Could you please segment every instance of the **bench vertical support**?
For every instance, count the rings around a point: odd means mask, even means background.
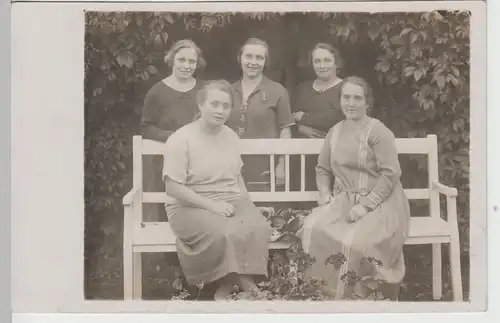
[[[141,254],[132,252],[134,243],[133,238],[134,228],[139,227],[142,220],[142,183],[143,179],[142,166],[142,136],[133,136],[133,186],[135,190],[133,203],[125,206],[124,212],[123,259],[123,278],[124,298],[127,300],[142,298],[142,273]]]
[[[463,296],[462,283],[460,246],[458,224],[458,218],[456,204],[456,196],[447,196],[447,209],[448,221],[450,225],[451,231],[451,236],[449,250],[450,261],[451,277],[452,287],[454,295],[454,301],[463,301]]]
[[[132,280],[133,292],[133,299],[142,299],[142,254],[139,252],[133,252],[132,259],[133,272],[132,276],[133,282]]]
[[[133,299],[133,286],[132,282],[133,278],[133,266],[132,259],[133,255],[132,238],[132,234],[131,219],[133,211],[133,205],[124,205],[124,227],[123,242],[124,240],[123,249],[123,278],[124,300],[129,300]]]
[[[303,192],[305,191],[305,163],[306,163],[304,154],[301,154],[300,157],[300,171],[301,175],[300,188],[301,186],[300,191]]]
[[[429,143],[428,168],[429,198],[430,217],[441,218],[440,211],[439,192],[433,190],[431,186],[434,181],[439,182],[438,167],[438,156],[437,135],[428,135],[427,138]],[[433,291],[433,298],[436,300],[442,298],[442,288],[443,284],[442,277],[442,247],[440,243],[434,243],[432,246],[432,253]]]

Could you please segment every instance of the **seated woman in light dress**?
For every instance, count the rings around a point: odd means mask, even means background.
[[[249,198],[241,173],[243,163],[240,155],[238,135],[225,124],[230,114],[232,105],[232,94],[229,83],[222,81],[210,81],[197,94],[200,116],[197,120],[182,127],[169,137],[166,144],[163,173],[166,184],[167,194],[175,200],[166,207],[170,225],[177,238],[177,249],[181,267],[189,285],[205,284],[215,282],[219,286],[215,294],[215,299],[223,299],[231,292],[235,283],[245,292],[259,292],[253,278],[263,278],[267,277],[268,244],[272,231],[266,220]]]
[[[410,214],[408,201],[400,182],[401,171],[396,147],[394,134],[380,121],[367,115],[367,111],[373,104],[372,90],[366,81],[358,77],[347,77],[341,85],[340,104],[346,119],[333,126],[328,133],[319,155],[316,169],[318,189],[320,193],[319,206],[305,219],[305,223],[299,233],[304,250],[317,259],[310,270],[310,276],[326,280],[326,287],[335,299],[344,299],[356,296],[367,297],[371,292],[362,284],[347,286],[342,280],[342,275],[354,271],[358,277],[369,278],[380,283],[382,289],[391,293],[388,297],[395,299],[405,272],[403,253],[403,245],[408,235]],[[334,259],[330,256],[341,253],[346,259],[338,271],[329,263]],[[335,181],[330,180],[334,175]]]

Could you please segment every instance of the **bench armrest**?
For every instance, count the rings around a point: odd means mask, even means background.
[[[458,192],[456,188],[450,187],[436,181],[435,180],[432,184],[432,189],[437,191],[449,197],[456,197],[458,194]]]
[[[139,194],[139,190],[136,188],[134,188],[130,191],[123,197],[122,202],[124,206],[130,206],[134,204],[138,200]]]

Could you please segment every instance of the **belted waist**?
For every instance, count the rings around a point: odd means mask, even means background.
[[[345,192],[353,194],[358,194],[362,196],[365,196],[369,194],[371,190],[364,188],[348,188],[342,187],[338,184],[334,184],[333,189],[334,194],[339,194]]]

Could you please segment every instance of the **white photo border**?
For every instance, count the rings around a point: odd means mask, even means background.
[[[11,321],[10,254],[10,3],[3,1],[0,4],[0,179],[0,274],[0,322],[5,322],[7,323]]]
[[[12,7],[11,129],[12,191],[12,308],[14,313],[351,313],[411,312],[416,314],[405,315],[404,321],[420,321],[428,315],[444,315],[439,313],[486,311],[487,294],[492,299],[494,276],[486,274],[486,243],[487,183],[489,191],[493,184],[486,180],[486,125],[489,120],[490,130],[494,128],[490,107],[486,118],[486,70],[486,38],[486,5],[483,1],[353,2],[287,2],[287,10],[279,2],[119,3],[63,3],[57,1],[41,3],[14,3]],[[204,302],[133,301],[85,301],[83,291],[83,229],[84,225],[83,176],[83,64],[84,10],[127,11],[329,11],[359,12],[398,11],[424,11],[462,9],[471,10],[471,177],[471,243],[471,301],[466,303],[431,302],[427,303],[345,302],[230,302],[226,303]],[[494,233],[495,223],[490,216],[487,230]],[[372,320],[373,316],[356,315],[356,319]],[[459,322],[464,316],[457,314],[447,314]],[[353,319],[352,315],[342,314],[335,319]],[[489,262],[497,261],[490,247]],[[490,191],[488,209],[492,208],[493,196]],[[400,314],[385,319],[402,320]],[[494,148],[490,139],[488,149]],[[150,321],[157,316],[147,316]],[[116,314],[110,319],[121,317]]]

